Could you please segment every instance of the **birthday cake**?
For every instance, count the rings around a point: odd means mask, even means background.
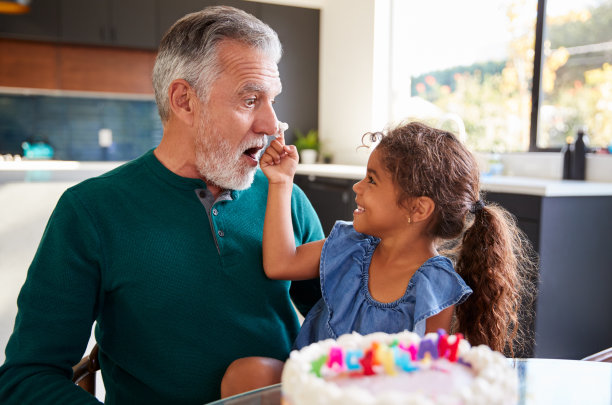
[[[516,404],[518,396],[518,376],[503,355],[483,345],[472,347],[460,334],[448,335],[442,331],[428,334],[421,338],[416,334],[408,331],[396,334],[376,333],[363,336],[356,333],[341,336],[336,340],[330,339],[314,343],[290,354],[282,372],[282,403],[288,405],[354,404],[359,405],[407,405],[470,404],[503,405]]]

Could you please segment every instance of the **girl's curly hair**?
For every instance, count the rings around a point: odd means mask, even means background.
[[[462,332],[472,345],[485,344],[496,350],[513,355],[516,348],[523,350],[532,343],[521,333],[517,336],[519,329],[519,311],[522,324],[529,324],[529,316],[532,312],[534,289],[535,256],[523,233],[519,230],[513,217],[503,208],[494,204],[482,202],[479,187],[479,170],[475,158],[453,133],[433,128],[417,122],[411,122],[388,130],[386,134],[365,134],[373,138],[381,138],[377,146],[386,169],[390,172],[398,190],[398,205],[405,206],[413,197],[424,196],[431,198],[435,204],[432,220],[427,230],[429,236],[439,241],[439,249],[454,261],[457,272],[474,292],[465,302],[455,308],[455,316],[452,328],[454,332]]]

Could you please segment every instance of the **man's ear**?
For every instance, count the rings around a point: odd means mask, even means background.
[[[421,196],[413,199],[411,203],[410,217],[412,222],[418,222],[426,220],[430,218],[433,213],[435,209],[435,205],[434,201],[430,198],[425,196]]]
[[[182,79],[177,79],[172,81],[168,89],[168,93],[169,105],[173,115],[178,119],[188,126],[192,126],[195,120],[195,113],[199,102],[195,90],[190,86],[188,82]]]

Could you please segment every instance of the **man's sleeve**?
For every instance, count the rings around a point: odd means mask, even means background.
[[[296,185],[294,185],[292,196],[292,217],[296,246],[309,242],[324,239],[324,235],[320,221],[315,211],[310,202],[302,190]],[[321,297],[320,281],[318,277],[310,280],[297,281],[291,282],[290,295],[296,307],[304,317],[307,313]]]
[[[93,322],[96,316],[100,278],[98,238],[93,224],[82,205],[67,191],[60,199],[48,223],[18,298],[18,312],[13,333],[6,347],[6,360],[0,369],[0,404],[66,404],[71,403],[88,404],[99,404],[98,400],[71,382],[72,368],[82,357],[89,339]]]

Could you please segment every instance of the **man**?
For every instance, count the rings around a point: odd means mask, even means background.
[[[106,403],[202,404],[219,398],[220,381],[226,367],[236,358],[255,355],[286,359],[299,325],[290,301],[288,282],[267,280],[261,265],[261,242],[268,182],[256,166],[267,136],[280,131],[272,103],[282,89],[277,65],[282,50],[276,34],[266,25],[247,13],[228,7],[213,7],[184,17],[171,28],[161,42],[152,78],[164,133],[160,146],[143,156],[104,175],[86,181],[66,191],[53,212],[18,299],[19,311],[0,374],[0,403],[98,403],[96,399],[70,382],[71,368],[83,355],[94,320],[102,375],[106,390]],[[302,243],[324,237],[318,219],[303,193],[296,188],[291,199],[296,242]]]

